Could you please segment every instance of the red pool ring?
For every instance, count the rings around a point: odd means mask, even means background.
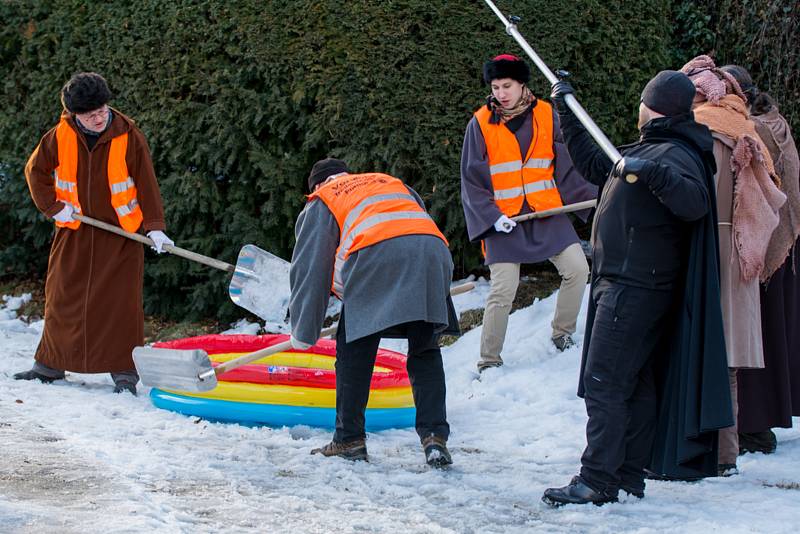
[[[247,364],[220,375],[219,380],[230,382],[247,382],[261,384],[276,384],[325,388],[335,388],[335,370],[261,364]],[[205,350],[208,354],[239,353],[243,354],[256,351],[288,340],[290,336],[282,334],[271,334],[258,336],[246,335],[223,335],[213,334],[153,344],[157,348],[180,349],[186,350],[197,349]],[[406,356],[396,352],[379,348],[374,365],[390,369],[390,372],[374,372],[369,389],[378,389],[410,386],[406,368]],[[317,344],[304,351],[291,349],[284,352],[307,353],[335,357],[335,340],[319,340]]]

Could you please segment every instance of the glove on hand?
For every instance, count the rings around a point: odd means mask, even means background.
[[[148,232],[147,236],[155,243],[152,247],[156,252],[160,254],[164,252],[162,247],[166,244],[170,245],[174,245],[174,242],[163,232],[159,230]]]
[[[614,171],[616,175],[629,183],[635,183],[638,179],[647,184],[649,184],[653,172],[658,164],[650,160],[646,159],[631,157],[623,157],[616,163]]]
[[[65,203],[61,211],[54,215],[53,219],[61,223],[73,222],[73,218],[72,216],[75,210],[72,205]]]
[[[309,349],[312,345],[298,340],[293,336],[290,337],[290,342],[292,347],[297,350],[305,350]]]
[[[517,223],[505,215],[503,215],[494,223],[494,227],[497,232],[510,233],[517,224]]]
[[[569,82],[561,80],[552,85],[551,93],[550,97],[558,112],[563,113],[567,112],[569,108],[566,104],[565,97],[568,94],[574,94],[575,90]]]

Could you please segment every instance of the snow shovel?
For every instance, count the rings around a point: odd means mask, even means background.
[[[239,306],[255,314],[265,321],[280,323],[284,322],[288,305],[288,295],[285,302],[276,299],[284,298],[282,293],[274,291],[276,287],[289,287],[289,263],[251,244],[241,247],[236,266],[190,251],[168,244],[163,246],[163,250],[180,257],[225,271],[233,273],[229,288],[229,294],[232,301]],[[73,214],[73,218],[81,222],[151,246],[155,245],[152,240],[140,234],[128,232],[116,226],[79,214]]]
[[[622,157],[615,147],[596,124],[572,94],[566,94],[564,101],[614,164]],[[541,72],[552,85],[560,80],[548,67],[518,31],[516,24],[520,18],[512,16],[510,22],[499,10],[492,0],[484,0],[505,26],[506,32],[513,37],[528,55]],[[638,180],[638,176],[629,173],[624,179],[629,183],[634,183]]]
[[[136,347],[133,351],[133,358],[142,384],[153,387],[191,392],[203,392],[213,390],[217,385],[217,377],[230,370],[276,353],[292,349],[290,340],[281,343],[250,353],[213,367],[206,351],[199,349],[186,349],[182,350],[145,347]],[[476,284],[469,282],[450,289],[452,296],[472,290]],[[321,331],[320,338],[334,335],[338,329],[335,325]]]
[[[566,213],[588,209],[595,207],[597,203],[596,199],[580,202],[547,210],[511,217],[511,221],[520,222],[532,219],[541,218],[563,213]]]

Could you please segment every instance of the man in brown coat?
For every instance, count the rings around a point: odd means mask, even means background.
[[[138,378],[131,356],[133,347],[143,344],[143,311],[142,296],[144,253],[141,243],[77,222],[71,215],[79,213],[135,232],[142,228],[155,243],[157,252],[172,241],[166,236],[162,201],[146,140],[132,120],[107,105],[112,95],[104,78],[94,73],[80,73],[73,76],[60,91],[64,109],[59,124],[44,134],[25,167],[26,178],[35,206],[56,224],[49,260],[45,291],[45,327],[31,370],[15,374],[14,379],[48,382],[64,378],[64,371],[83,373],[110,373],[115,383],[114,392],[128,391],[135,395]]]

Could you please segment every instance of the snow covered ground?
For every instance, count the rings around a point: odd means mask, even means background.
[[[29,368],[44,323],[25,324],[15,313],[22,299],[4,297],[0,306],[0,533],[145,532],[185,533],[214,532],[423,532],[427,533],[606,532],[795,532],[800,518],[800,429],[779,431],[777,454],[740,456],[740,476],[692,483],[648,482],[647,498],[602,507],[574,506],[553,510],[540,503],[541,492],[548,486],[565,484],[576,472],[584,443],[585,412],[582,401],[575,396],[579,359],[578,347],[559,355],[549,343],[549,324],[555,301],[553,296],[512,314],[502,368],[487,371],[481,382],[473,379],[481,329],[473,330],[444,350],[454,468],[446,472],[427,469],[414,430],[395,430],[369,435],[370,463],[355,463],[309,455],[309,450],[330,440],[330,432],[306,427],[272,429],[210,423],[153,408],[145,387],[138,397],[112,394],[109,376],[68,374],[67,380],[48,385],[12,380],[12,373]],[[481,306],[487,291],[483,282],[475,292],[455,299],[460,310]],[[238,325],[236,330],[252,332],[252,325]]]

